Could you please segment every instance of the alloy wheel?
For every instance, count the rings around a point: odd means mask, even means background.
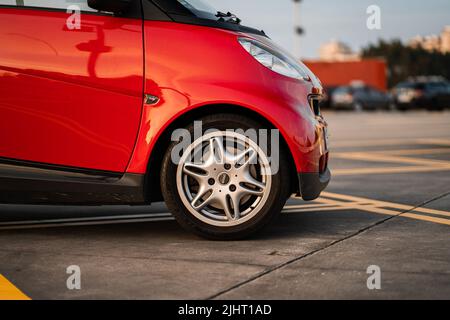
[[[178,192],[183,203],[189,211],[193,215],[203,222],[213,226],[228,227],[239,225],[248,221],[256,215],[266,203],[272,185],[272,176],[269,159],[266,154],[253,140],[239,133],[228,131],[216,131],[205,135],[193,142],[182,155],[178,166],[176,175]]]

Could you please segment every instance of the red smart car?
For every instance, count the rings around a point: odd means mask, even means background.
[[[289,196],[295,193],[306,200],[316,199],[329,182],[326,124],[319,110],[322,88],[318,79],[302,64],[280,48],[262,31],[245,26],[235,14],[219,12],[200,0],[0,0],[0,201],[4,203],[97,205],[102,204],[148,204],[163,200],[181,225],[199,235],[213,239],[233,239],[245,237],[267,225],[282,209]]]

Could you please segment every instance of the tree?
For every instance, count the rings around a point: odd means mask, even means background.
[[[411,76],[430,75],[440,75],[450,80],[450,53],[445,54],[437,51],[430,52],[420,48],[414,48],[403,45],[400,40],[387,41],[379,40],[378,44],[371,44],[362,50],[362,56],[366,58],[381,57],[387,61],[388,69],[388,86],[392,87]]]

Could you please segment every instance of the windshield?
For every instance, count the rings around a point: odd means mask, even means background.
[[[178,2],[197,16],[201,18],[209,19],[213,19],[216,20],[217,18],[216,16],[218,11],[210,5],[201,0],[177,0]]]

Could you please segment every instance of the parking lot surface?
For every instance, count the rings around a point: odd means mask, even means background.
[[[450,299],[450,113],[412,112],[408,113],[387,112],[383,113],[326,113],[330,127],[332,183],[320,199],[308,203],[292,197],[277,223],[252,239],[232,242],[216,242],[200,239],[182,230],[170,216],[162,203],[147,207],[36,207],[0,205],[0,297],[40,299],[343,299]],[[81,274],[81,290],[69,290],[66,285],[68,266],[80,266]],[[369,290],[367,283],[369,266],[379,266],[381,289]]]

